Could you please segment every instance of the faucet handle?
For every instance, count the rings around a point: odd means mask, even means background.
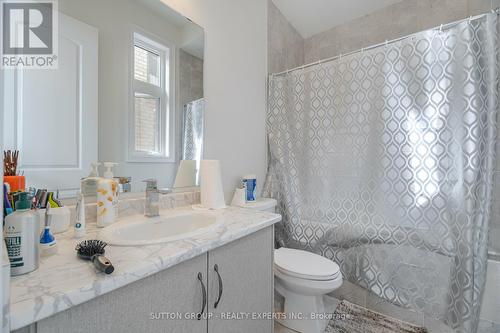
[[[146,182],[146,190],[157,190],[157,180],[155,179],[147,179],[142,181],[142,182]]]

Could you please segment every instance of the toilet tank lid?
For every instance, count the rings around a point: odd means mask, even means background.
[[[272,208],[276,207],[277,203],[278,202],[274,199],[270,198],[259,198],[254,201],[250,201],[245,203],[246,204],[241,205],[241,207],[251,209],[262,211]]]

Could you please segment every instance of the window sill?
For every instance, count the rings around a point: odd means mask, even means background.
[[[129,155],[126,160],[126,162],[131,163],[176,163],[176,159],[172,157],[151,156],[146,155],[140,156],[131,156]]]

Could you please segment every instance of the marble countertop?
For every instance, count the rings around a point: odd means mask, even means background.
[[[110,276],[96,271],[91,263],[77,258],[75,250],[76,244],[81,241],[73,238],[73,229],[56,236],[58,243],[58,253],[49,257],[41,258],[39,270],[20,276],[12,277],[11,282],[10,322],[12,330],[20,328],[87,301],[118,288],[151,275],[269,226],[281,220],[281,216],[276,214],[233,207],[208,212],[215,215],[219,222],[214,228],[202,234],[176,241],[156,245],[124,247],[107,245],[105,254],[113,263],[115,270]],[[96,239],[99,230],[94,223],[88,223],[86,239]],[[175,208],[175,211],[189,211],[191,207]]]

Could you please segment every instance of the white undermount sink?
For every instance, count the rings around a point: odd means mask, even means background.
[[[99,238],[111,245],[127,246],[148,245],[163,243],[191,237],[211,230],[217,223],[216,217],[208,213],[196,212],[182,212],[180,213],[169,213],[155,217],[133,216],[123,219],[116,223],[103,229],[99,234]]]

